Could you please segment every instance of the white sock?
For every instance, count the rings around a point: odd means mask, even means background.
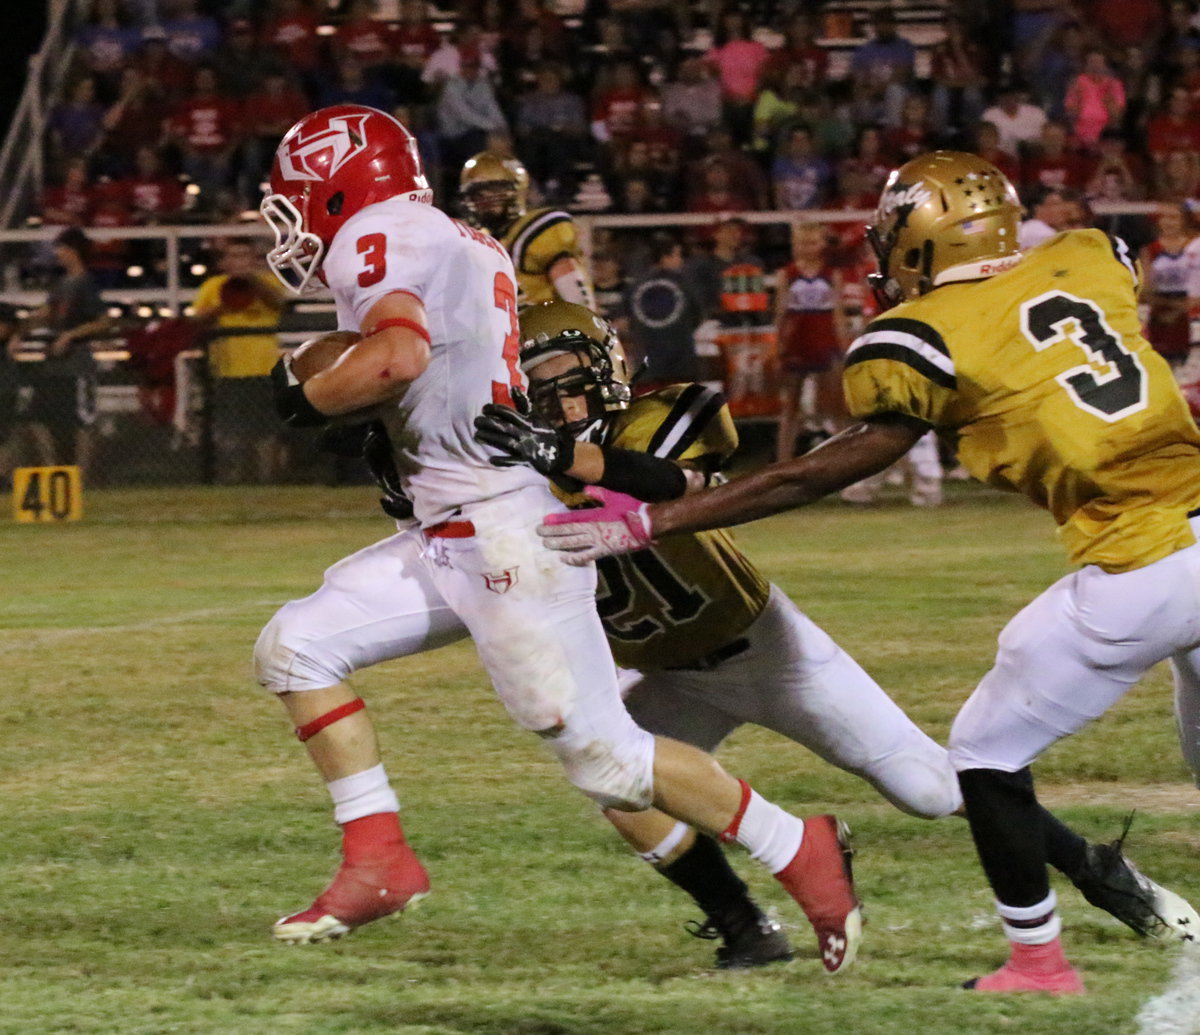
[[[383,764],[325,784],[335,805],[334,818],[339,825],[373,814],[399,811],[398,799],[390,786]]]
[[[1046,899],[1032,907],[1011,907],[997,901],[997,909],[1001,918],[1004,933],[1011,942],[1027,945],[1039,945],[1049,943],[1061,934],[1061,920],[1055,912],[1056,902],[1056,893],[1051,889]],[[1030,924],[1039,920],[1043,922],[1030,926]]]
[[[738,825],[735,840],[749,851],[751,857],[765,865],[772,874],[777,873],[784,869],[796,856],[803,838],[804,830],[803,821],[763,798],[751,789],[749,800]]]
[[[649,851],[639,853],[640,857],[649,864],[656,866],[663,862],[685,837],[689,829],[689,825],[678,821],[662,842]]]

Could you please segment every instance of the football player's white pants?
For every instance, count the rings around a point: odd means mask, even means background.
[[[713,751],[732,730],[746,722],[780,733],[842,769],[863,777],[901,810],[933,819],[952,813],[962,804],[957,778],[944,749],[921,731],[864,670],[778,588],[773,586],[767,608],[744,633],[750,648],[709,670],[622,671],[621,678],[627,706],[642,728]]]
[[[263,630],[254,653],[259,683],[277,693],[322,689],[342,681],[358,668],[434,648],[470,635],[505,709],[522,728],[540,733],[561,760],[572,782],[604,807],[645,808],[652,800],[654,739],[636,726],[621,702],[615,669],[595,607],[595,568],[571,568],[543,546],[535,530],[545,513],[561,507],[544,487],[534,486],[485,502],[464,506],[458,521],[473,523],[476,534],[461,538],[430,538],[414,526],[333,564],[316,594],[283,606]]]
[[[1047,747],[1102,715],[1157,662],[1170,658],[1175,675],[1176,710],[1183,753],[1194,774],[1200,774],[1200,547],[1199,543],[1139,569],[1114,575],[1090,565],[1059,580],[1016,615],[1001,632],[995,663],[957,715],[950,734],[950,755],[956,770],[983,768],[1014,772],[1032,763]],[[1193,528],[1200,528],[1200,519],[1192,519]]]

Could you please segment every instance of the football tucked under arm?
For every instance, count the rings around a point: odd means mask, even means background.
[[[305,341],[290,354],[280,357],[271,372],[275,406],[280,419],[291,427],[318,426],[328,422],[329,416],[312,404],[304,390],[304,384],[338,362],[346,352],[363,338],[358,332],[336,330]]]

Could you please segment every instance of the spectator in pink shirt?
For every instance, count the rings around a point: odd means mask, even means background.
[[[1109,126],[1119,126],[1125,109],[1125,96],[1123,84],[1110,70],[1104,52],[1099,49],[1091,49],[1086,53],[1083,71],[1070,83],[1065,99],[1065,109],[1071,119],[1075,138],[1080,145],[1094,150],[1104,129]]]
[[[770,58],[770,52],[764,44],[751,38],[746,16],[742,11],[730,8],[721,13],[715,37],[715,45],[705,54],[705,59],[716,68],[721,85],[727,122],[739,142],[749,142],[751,136],[753,106],[758,93],[763,68]]]

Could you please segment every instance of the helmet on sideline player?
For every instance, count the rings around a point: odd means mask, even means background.
[[[291,127],[277,148],[270,176],[270,192],[261,203],[261,212],[275,234],[275,246],[267,254],[267,262],[283,284],[298,295],[319,288],[313,281],[331,241],[344,222],[366,206],[398,196],[420,203],[432,203],[432,192],[424,173],[415,138],[394,117],[368,106],[346,104],[328,107],[305,116]]]
[[[602,318],[583,306],[560,299],[523,307],[519,312],[521,368],[530,379],[529,397],[535,411],[552,426],[564,428],[573,434],[629,406],[631,395],[624,351],[612,327]],[[586,399],[586,416],[568,421],[562,405],[562,399],[580,396]],[[566,356],[573,357],[573,365],[556,363],[552,374],[537,374],[545,363]]]
[[[468,159],[460,173],[460,194],[463,205],[473,223],[498,236],[526,211],[529,177],[525,168],[517,159],[505,157],[494,152],[483,151]]]
[[[882,304],[889,306],[917,297],[941,285],[991,276],[1009,269],[1020,260],[1017,232],[1022,210],[1014,186],[996,166],[973,154],[953,151],[936,151],[918,156],[891,173],[882,191],[873,222],[865,230],[878,262],[878,272],[868,278]]]

